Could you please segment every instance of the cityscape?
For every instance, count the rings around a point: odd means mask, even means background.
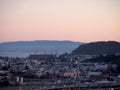
[[[120,0],[0,0],[0,90],[120,90]]]
[[[21,58],[17,57],[16,58],[12,57],[0,57],[0,83],[1,89],[6,90],[11,87],[11,90],[17,90],[15,89],[26,90],[119,90],[120,88],[120,61],[120,43],[118,42],[111,41],[107,42],[97,42],[80,45],[77,49],[73,50],[73,52],[69,53],[65,53],[60,55],[54,54],[32,54],[25,58]],[[98,49],[95,50],[98,52],[90,51],[97,54],[83,54],[77,50],[84,46],[88,49],[87,45],[90,48],[95,48],[90,44],[94,44]],[[98,48],[102,46],[108,45],[108,43],[111,48],[108,54],[106,53],[102,54],[104,51],[107,52],[106,50],[104,50]],[[101,52],[101,55],[97,53],[100,52]],[[113,52],[112,50],[114,50],[114,54]],[[115,45],[117,46],[112,46]],[[5,87],[7,86],[8,88]]]

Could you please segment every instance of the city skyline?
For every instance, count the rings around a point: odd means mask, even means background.
[[[102,41],[107,41],[111,40],[120,41],[120,1],[118,0],[1,0],[0,3],[0,42],[21,41],[43,40],[66,40],[83,42]]]

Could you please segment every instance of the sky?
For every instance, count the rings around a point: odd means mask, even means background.
[[[120,0],[0,0],[0,42],[21,41],[42,40],[67,40],[83,42],[103,41],[107,41],[111,40],[120,41]]]

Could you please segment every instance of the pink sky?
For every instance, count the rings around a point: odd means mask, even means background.
[[[120,0],[0,0],[0,42],[17,41],[38,40],[68,40],[84,42],[100,41],[105,40],[105,41],[112,40],[120,41]]]

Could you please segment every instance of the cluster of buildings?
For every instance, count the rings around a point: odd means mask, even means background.
[[[0,85],[2,85],[2,83],[6,83],[7,80],[7,84],[12,84],[16,85],[19,80],[22,81],[23,84],[44,84],[48,84],[67,83],[77,83],[86,84],[105,83],[116,83],[120,82],[120,79],[119,74],[114,75],[112,71],[111,73],[111,68],[115,70],[117,66],[114,64],[96,63],[84,62],[84,60],[89,58],[93,58],[95,56],[87,56],[89,55],[84,56],[80,56],[74,55],[75,56],[62,55],[58,57],[57,55],[46,54],[42,54],[40,55],[31,55],[26,58],[16,58],[0,57]]]

